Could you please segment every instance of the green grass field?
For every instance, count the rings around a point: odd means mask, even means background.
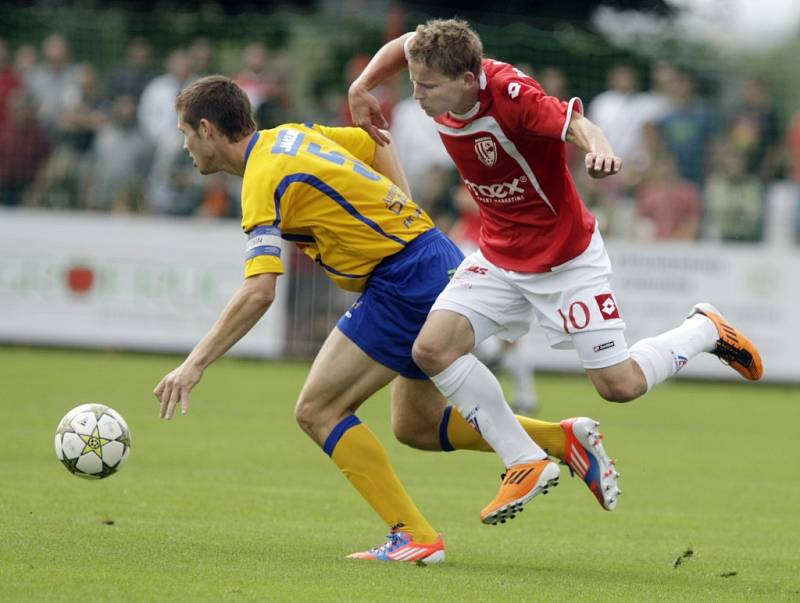
[[[447,563],[427,568],[345,560],[345,554],[380,543],[387,530],[328,459],[295,425],[291,409],[307,369],[306,365],[223,360],[211,368],[193,394],[190,415],[160,422],[151,388],[180,361],[175,357],[0,348],[2,431],[0,449],[0,601],[641,601],[800,600],[800,488],[796,458],[800,417],[800,389],[747,383],[668,383],[634,404],[616,405],[600,400],[584,377],[539,376],[539,389],[546,420],[581,414],[601,419],[609,453],[618,458],[623,494],[616,512],[603,512],[581,481],[563,472],[561,485],[546,497],[537,498],[511,523],[491,528],[478,522],[478,511],[495,493],[501,468],[495,456],[473,452],[427,453],[408,449],[392,440],[385,392],[368,401],[359,413],[386,445],[404,482],[432,523],[446,535]],[[125,415],[133,434],[133,454],[119,474],[101,482],[88,482],[69,475],[53,454],[53,434],[60,417],[74,405],[91,401],[107,403]],[[674,561],[689,549],[694,552],[675,568]]]

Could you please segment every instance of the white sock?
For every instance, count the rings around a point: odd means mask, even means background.
[[[501,365],[511,379],[514,391],[514,403],[516,409],[533,409],[536,405],[538,397],[535,388],[534,365],[527,351],[520,345],[515,345],[505,350]]]
[[[648,392],[654,386],[675,374],[691,358],[702,352],[713,351],[719,336],[715,324],[703,315],[695,314],[684,321],[680,326],[654,337],[644,339],[631,346],[630,354],[640,367],[646,379]]]
[[[504,398],[501,387],[495,376],[471,353],[459,358],[445,370],[430,378],[444,396],[448,397],[466,420],[470,422],[499,455],[507,468],[520,463],[527,463],[546,458],[546,453],[528,435],[516,419]]]

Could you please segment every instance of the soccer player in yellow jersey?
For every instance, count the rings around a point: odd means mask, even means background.
[[[445,407],[445,400],[411,359],[411,348],[431,305],[463,257],[453,243],[434,227],[429,217],[407,196],[408,184],[391,146],[377,146],[361,129],[289,124],[257,132],[246,94],[228,78],[209,75],[180,92],[176,104],[186,148],[203,175],[220,171],[242,176],[242,225],[246,234],[245,279],[216,322],[180,366],[164,377],[153,391],[160,402],[160,417],[170,419],[179,404],[184,415],[189,407],[189,394],[207,367],[252,328],[274,300],[277,277],[284,271],[281,255],[281,239],[297,242],[341,288],[363,293],[331,333],[315,359],[296,405],[295,414],[302,429],[321,447],[392,530],[388,541],[382,545],[350,556],[361,559],[433,563],[444,561],[444,540],[425,519],[399,481],[381,444],[354,413],[363,401],[392,381],[392,413],[396,436],[407,443],[422,448],[492,450],[461,416]],[[557,456],[576,469],[596,494],[601,482],[599,471],[612,471],[591,419],[567,420],[561,424],[521,419],[524,429]]]

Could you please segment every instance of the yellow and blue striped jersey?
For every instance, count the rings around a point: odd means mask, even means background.
[[[262,273],[283,273],[280,238],[294,242],[326,271],[327,275],[344,290],[362,291],[373,269],[385,258],[398,252],[418,236],[434,227],[431,218],[393,182],[370,168],[376,149],[375,142],[360,128],[339,128],[316,125],[285,124],[275,128],[256,132],[246,151],[242,193],[242,227],[248,235],[245,272],[247,277]]]

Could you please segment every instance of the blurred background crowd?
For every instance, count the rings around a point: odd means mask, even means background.
[[[361,23],[325,10],[276,15],[231,15],[211,10],[177,14],[174,28],[161,16],[125,9],[105,10],[27,6],[12,10],[0,35],[0,205],[235,218],[239,213],[238,180],[221,175],[199,176],[184,151],[173,106],[176,93],[196,78],[216,72],[232,76],[248,93],[260,128],[294,121],[349,125],[345,90],[383,42],[412,28],[427,16],[393,4]],[[641,240],[714,240],[756,243],[776,238],[800,242],[797,186],[800,182],[800,107],[782,91],[776,92],[769,64],[746,69],[712,65],[707,48],[684,54],[615,44],[586,25],[519,23],[510,28],[485,15],[470,19],[483,38],[487,56],[511,62],[538,79],[547,93],[561,98],[582,97],[587,116],[601,126],[625,165],[621,176],[596,182],[584,176],[581,153],[571,148],[570,161],[582,196],[597,215],[606,235]],[[408,174],[414,198],[458,238],[476,236],[475,207],[461,186],[432,123],[411,99],[406,76],[376,91]]]

